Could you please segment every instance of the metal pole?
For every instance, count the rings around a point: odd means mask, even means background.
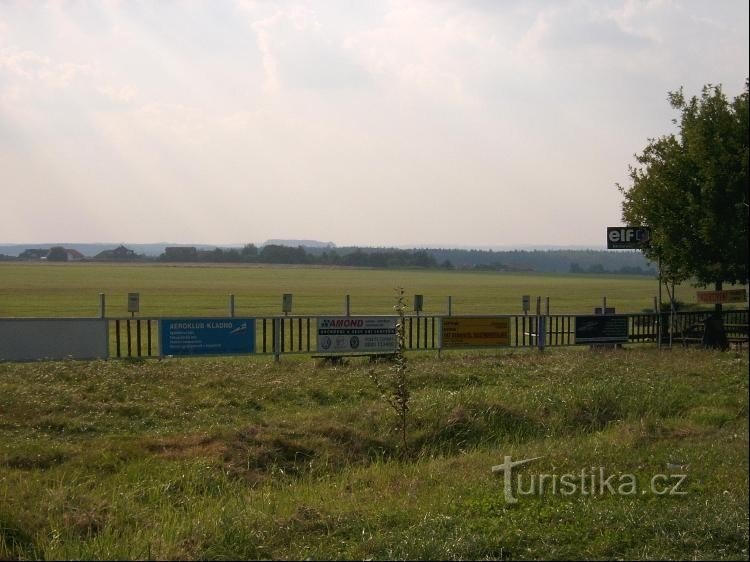
[[[350,296],[348,293],[345,297],[345,314],[347,317],[350,316]]]
[[[274,341],[274,349],[275,361],[279,362],[283,343],[281,340],[281,323],[283,322],[283,318],[279,317],[273,319],[273,327],[275,336]]]
[[[452,296],[448,296],[447,299],[447,312],[448,316],[452,316]]]
[[[657,312],[657,331],[658,349],[661,350],[662,338],[662,317],[661,313],[662,295],[662,273],[661,260],[659,255],[657,263],[658,273],[658,289]]]
[[[229,298],[229,316],[231,317],[235,317],[235,295],[230,293]]]
[[[100,319],[104,319],[106,315],[106,298],[104,293],[99,293],[99,317]]]
[[[672,338],[674,335],[674,281],[672,281],[672,291],[673,292],[669,293],[669,287],[667,287],[667,291],[669,294],[669,349],[672,349]]]

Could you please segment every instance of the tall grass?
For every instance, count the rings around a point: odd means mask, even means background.
[[[75,362],[0,364],[0,558],[300,558],[349,559],[392,558],[459,559],[549,558],[748,559],[748,354],[675,349],[668,353],[644,348],[592,353],[583,349],[435,355],[410,354],[408,455],[402,454],[402,432],[369,377],[388,373],[391,365],[351,362],[324,368],[308,359],[218,358],[125,362]],[[506,455],[518,458],[542,457],[523,470],[527,473],[574,472],[588,466],[635,474],[642,482],[673,467],[688,474],[686,496],[528,496],[514,505],[504,504],[502,482],[489,469]]]

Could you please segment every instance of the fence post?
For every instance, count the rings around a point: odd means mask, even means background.
[[[281,340],[281,323],[283,320],[283,318],[279,317],[277,318],[273,318],[274,340],[274,351],[275,361],[279,362],[280,358],[281,352],[283,348],[283,343]]]
[[[536,343],[535,341],[536,346],[542,349],[540,346],[541,309],[541,297],[537,295],[536,300],[536,314],[535,329]]]
[[[346,293],[345,298],[345,316],[350,316],[350,295]]]
[[[544,351],[545,346],[546,342],[546,316],[538,315],[537,330],[537,346],[540,351]]]
[[[235,317],[235,295],[230,293],[229,298],[229,316],[231,317]]]
[[[106,298],[104,293],[99,293],[99,317],[100,319],[104,319],[106,315]]]
[[[452,296],[448,296],[447,299],[447,314],[448,316],[452,316]]]

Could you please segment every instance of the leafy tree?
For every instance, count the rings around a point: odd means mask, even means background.
[[[159,257],[159,261],[174,262],[193,262],[198,260],[198,252],[196,247],[167,247]]]
[[[60,246],[57,246],[50,248],[49,252],[47,255],[47,261],[68,261],[68,254],[64,248]]]
[[[280,245],[270,244],[263,247],[259,255],[260,261],[264,263],[285,264],[302,264],[307,262],[307,255],[302,245],[296,248]]]
[[[718,291],[724,283],[747,282],[748,276],[748,109],[749,86],[746,80],[744,92],[729,102],[720,86],[705,85],[701,97],[686,98],[681,90],[667,94],[670,104],[681,116],[672,122],[679,125],[679,133],[651,139],[641,155],[635,154],[639,166],[629,168],[632,185],[628,188],[618,185],[624,197],[622,218],[629,224],[650,226],[652,230],[651,246],[643,251],[653,261],[660,259],[665,278],[673,282],[691,279],[698,285],[713,284]]]
[[[254,244],[250,243],[244,246],[240,251],[241,259],[246,262],[256,261],[258,256],[258,248]]]

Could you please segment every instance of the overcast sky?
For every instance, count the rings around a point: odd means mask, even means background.
[[[250,1],[103,1],[37,2],[0,0],[0,242],[95,242],[258,243],[270,238],[303,238],[362,245],[605,245],[605,227],[620,224],[621,196],[614,183],[627,181],[627,167],[649,139],[674,130],[666,92],[684,86],[688,95],[698,94],[704,83],[721,83],[730,98],[741,92],[748,73],[748,0],[564,1],[491,0],[254,2]]]

